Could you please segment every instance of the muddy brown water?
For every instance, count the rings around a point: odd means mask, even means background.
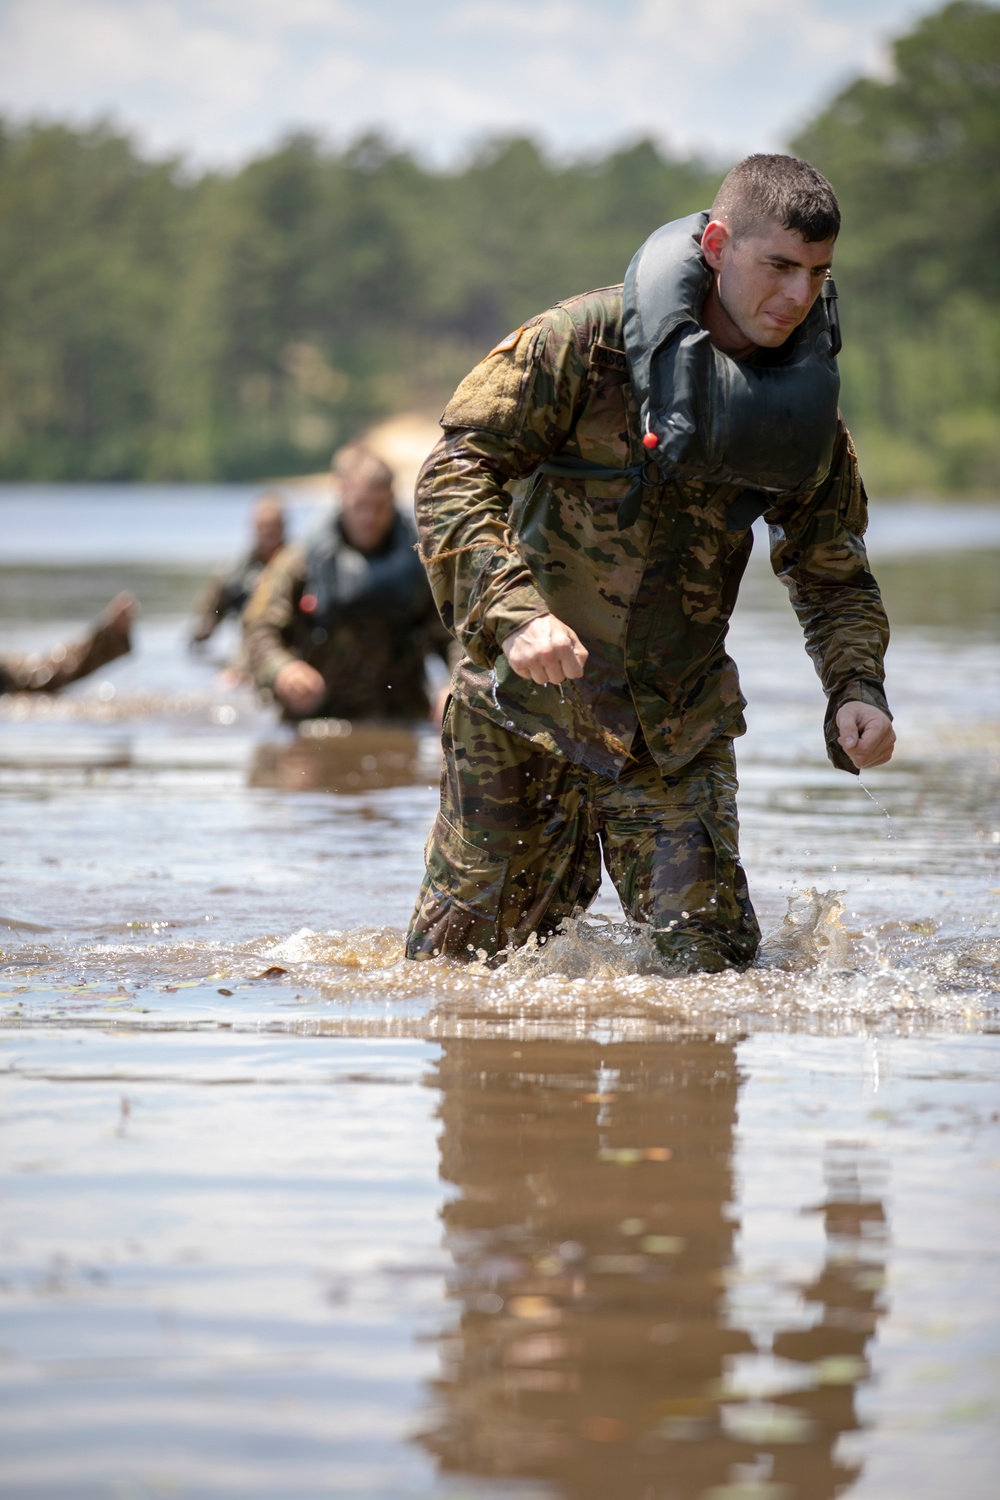
[[[889,684],[901,744],[895,762],[857,784],[822,759],[820,693],[783,595],[756,558],[733,632],[752,725],[740,748],[744,856],[766,939],[760,963],[743,975],[664,978],[606,886],[589,918],[500,970],[405,964],[400,950],[436,800],[437,750],[432,732],[327,722],[295,735],[216,677],[228,640],[198,659],[183,649],[184,612],[207,565],[239,548],[248,490],[0,491],[0,643],[30,649],[71,631],[117,587],[133,586],[144,604],[137,654],[51,702],[0,701],[0,1496],[65,1498],[360,1496],[493,1500],[905,1500],[990,1500],[997,1493],[1000,1350],[997,1281],[1000,1164],[998,867],[1000,524],[994,508],[876,507],[870,547],[894,623]]]

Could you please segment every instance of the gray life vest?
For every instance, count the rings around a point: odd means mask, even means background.
[[[321,526],[306,542],[303,600],[310,600],[309,617],[311,622],[328,630],[340,619],[380,619],[400,628],[421,617],[431,598],[423,567],[415,549],[417,538],[412,523],[398,512],[387,540],[378,554],[363,555],[345,541],[336,516]]]
[[[240,614],[257,585],[264,570],[265,565],[253,550],[236,565],[223,583],[217,613],[222,617],[231,613]]]
[[[623,304],[625,349],[632,383],[641,406],[642,431],[655,433],[659,441],[651,456],[663,474],[730,485],[775,495],[814,489],[829,473],[837,429],[839,378],[836,357],[840,343],[832,289],[816,301],[806,319],[770,361],[743,362],[718,351],[700,324],[700,311],[713,275],[703,259],[699,242],[710,215],[701,212],[665,225],[651,235],[633,258],[625,278]],[[755,508],[766,509],[766,498]]]

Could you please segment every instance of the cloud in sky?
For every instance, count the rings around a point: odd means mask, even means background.
[[[203,164],[236,163],[294,129],[308,129],[339,142],[375,127],[437,161],[454,160],[485,135],[531,133],[562,154],[578,155],[646,134],[675,149],[701,149],[722,159],[783,145],[799,123],[856,73],[885,66],[886,42],[938,5],[930,0],[634,0],[318,0],[0,0],[0,113],[81,121],[110,116],[156,151],[179,151]]]

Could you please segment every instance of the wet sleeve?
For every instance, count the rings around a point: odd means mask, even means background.
[[[828,756],[836,767],[857,775],[857,769],[837,744],[836,713],[846,702],[859,701],[889,712],[884,692],[884,658],[890,631],[878,587],[871,572],[864,543],[867,520],[867,500],[851,438],[841,422],[831,473],[818,490],[768,511],[772,568],[789,593],[790,600],[804,631],[806,647],[820,677],[828,701],[824,729]]]
[[[48,652],[5,656],[0,662],[0,692],[28,692],[53,693],[72,683],[88,676],[131,651],[131,634],[130,621],[106,619],[106,611],[87,635],[77,642],[56,646]]]
[[[286,545],[265,568],[241,615],[244,647],[251,672],[259,688],[271,689],[282,667],[300,658],[290,648],[305,575],[305,559],[301,548]]]
[[[526,476],[565,444],[586,389],[586,370],[575,325],[566,312],[557,308],[504,340],[462,382],[442,416],[443,437],[424,465],[417,485],[416,510],[421,555],[441,618],[471,659],[479,666],[491,666],[509,635],[534,618],[548,613],[509,523],[511,483]]]

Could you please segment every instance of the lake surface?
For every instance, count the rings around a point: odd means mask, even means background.
[[[739,743],[744,859],[766,939],[761,962],[745,974],[665,979],[606,886],[587,921],[497,971],[403,961],[402,944],[437,798],[434,731],[326,723],[307,735],[279,727],[246,689],[219,686],[232,633],[197,658],[185,649],[186,614],[205,573],[241,550],[252,493],[248,488],[0,488],[0,650],[35,649],[71,635],[120,587],[132,587],[143,605],[134,654],[52,700],[0,700],[0,1497],[67,1500],[355,1495],[450,1500],[929,1500],[993,1500],[1000,1470],[1000,1211],[1000,804],[1000,509],[876,505],[869,547],[893,623],[888,685],[900,741],[894,763],[855,782],[824,760],[821,694],[789,608],[758,547],[731,637],[749,702],[750,733]],[[317,515],[305,501],[293,513],[299,531]]]

